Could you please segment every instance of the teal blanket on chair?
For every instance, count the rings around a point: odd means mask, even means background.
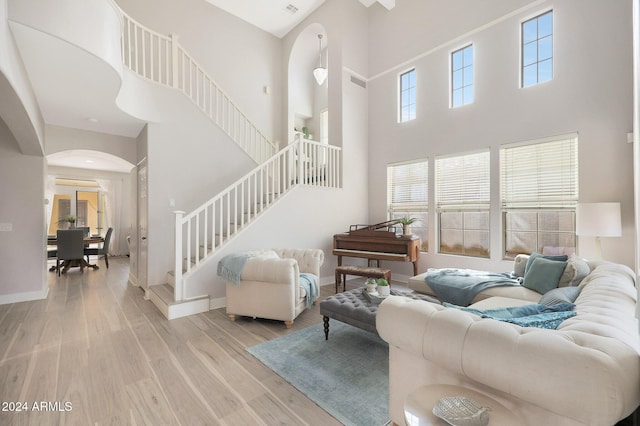
[[[319,292],[318,284],[315,275],[307,273],[301,273],[299,277],[299,282],[301,286],[305,289],[306,293],[306,306],[307,308],[317,299]]]
[[[247,260],[256,255],[251,253],[233,253],[223,257],[219,262],[217,268],[217,275],[223,278],[226,281],[238,285],[240,284],[241,273]]]

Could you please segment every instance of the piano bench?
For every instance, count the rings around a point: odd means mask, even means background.
[[[343,292],[346,290],[346,276],[349,275],[359,276],[369,278],[385,278],[391,286],[391,273],[390,269],[386,269],[373,267],[353,266],[349,265],[347,266],[338,266],[335,271],[335,285],[336,293],[338,292],[339,284],[342,283]]]

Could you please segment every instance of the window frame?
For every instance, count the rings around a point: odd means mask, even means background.
[[[501,145],[499,154],[500,170],[500,206],[503,248],[502,246],[502,257],[506,260],[513,259],[520,251],[513,250],[510,243],[518,232],[531,234],[535,233],[535,246],[532,251],[543,251],[545,236],[556,235],[557,241],[571,241],[574,245],[563,245],[562,247],[578,248],[575,226],[575,212],[579,199],[579,133],[570,133],[529,141]],[[522,193],[509,196],[508,192],[515,193],[507,188],[506,176],[508,168],[522,172],[523,168],[517,164],[507,165],[506,151],[523,149],[521,156],[529,164],[542,164],[536,167],[536,174],[530,173],[533,177],[524,181],[537,185],[535,192],[552,195],[528,196]],[[517,212],[533,217],[535,212],[535,220],[530,220],[529,224],[535,222],[535,230],[509,229],[509,214]],[[548,165],[552,159],[561,163],[566,163],[568,167],[555,172],[562,177],[563,185],[545,183],[550,181],[550,174],[544,170],[544,165]],[[541,215],[554,213],[558,216],[558,229],[553,230],[541,228]],[[565,222],[570,221],[573,227],[572,231],[563,230],[560,224],[562,218]],[[524,177],[510,176],[511,179],[523,182]],[[563,151],[570,151],[565,157],[561,157]],[[554,192],[562,192],[561,196],[553,196]],[[557,148],[548,144],[558,144]],[[543,154],[535,154],[536,150]],[[519,159],[510,161],[513,163]]]
[[[451,109],[458,108],[475,103],[475,47],[474,43],[470,42],[457,49],[452,50],[449,55],[449,96],[450,98],[449,105]],[[463,64],[462,68],[454,69],[454,55],[458,53],[462,53],[462,58]],[[454,85],[455,79],[454,74],[458,70],[462,70],[462,85],[458,89]],[[464,50],[471,48],[471,64],[467,66],[464,66]],[[465,84],[464,72],[465,68],[471,68],[471,84]],[[455,94],[456,90],[462,90],[462,103],[458,104],[455,103]],[[471,100],[465,102],[464,89],[467,87],[471,87]]]
[[[519,33],[520,40],[519,47],[519,72],[520,88],[527,88],[536,86],[554,80],[554,52],[555,54],[554,42],[555,28],[554,9],[552,8],[540,12],[525,19],[520,22]],[[538,25],[539,19],[547,14],[551,14],[551,33],[547,36],[542,37],[551,37],[550,47],[551,51],[551,56],[542,60],[539,59],[540,41]],[[525,24],[535,20],[536,22],[536,61],[525,66],[525,44],[530,44],[531,42],[525,43]],[[539,72],[539,64],[549,59],[551,64],[550,76],[548,79],[540,81]],[[534,64],[536,65],[536,81],[532,83],[526,84],[525,77],[525,68]]]
[[[434,181],[435,195],[434,209],[436,213],[437,243],[437,253],[444,254],[482,258],[491,258],[491,152],[490,148],[480,150],[443,155],[435,158],[435,177]],[[466,161],[466,158],[471,159],[475,156],[483,162],[484,170],[481,171],[481,180],[469,190],[469,183],[463,179],[465,172],[473,172],[473,169],[462,169],[462,176],[458,176],[459,172],[455,172],[456,176],[443,174],[440,168],[444,161],[455,159]],[[460,213],[460,230],[462,241],[461,251],[443,250],[443,223],[442,214]],[[482,247],[483,255],[475,253],[472,247],[467,247],[466,236],[473,232],[485,234],[487,247]],[[467,226],[467,217],[469,213],[487,213],[486,229],[473,229]],[[471,197],[456,201],[443,199],[444,188],[442,181],[446,176],[450,179],[446,188],[455,195],[455,191],[451,189],[457,187],[459,197]]]
[[[397,122],[401,124],[413,121],[417,118],[417,72],[415,67],[413,67],[398,73],[397,84],[398,95],[397,100],[398,104],[397,113]],[[403,85],[403,76],[412,74],[414,79],[413,85],[405,89]],[[403,91],[408,91],[409,100],[413,94],[414,101],[413,103],[409,102],[406,106],[403,102]],[[408,118],[404,119],[403,111],[405,107],[410,109],[409,110]]]
[[[412,232],[421,236],[421,246],[420,250],[423,252],[428,252],[428,235],[429,197],[429,161],[427,157],[418,159],[401,162],[387,164],[387,216],[388,220],[409,216],[409,217],[424,216],[412,225]],[[424,185],[424,195],[421,200],[400,202],[394,202],[394,184],[393,169],[405,166],[413,166],[411,165],[424,166],[423,179],[418,178],[404,181],[403,184]]]

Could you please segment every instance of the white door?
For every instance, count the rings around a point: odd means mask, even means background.
[[[146,290],[148,285],[148,244],[147,235],[148,213],[148,191],[147,168],[147,162],[145,158],[138,166],[138,206],[137,259],[137,282],[139,286]]]

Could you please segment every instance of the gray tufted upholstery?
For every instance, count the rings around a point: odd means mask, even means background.
[[[362,293],[362,287],[352,290],[336,294],[328,297],[320,302],[320,314],[326,317],[340,321],[370,332],[377,334],[376,325],[376,314],[379,305],[370,303]],[[397,297],[401,296],[416,299],[425,300],[436,303],[441,303],[437,299],[421,294],[408,291],[405,292],[393,289],[391,297]]]

